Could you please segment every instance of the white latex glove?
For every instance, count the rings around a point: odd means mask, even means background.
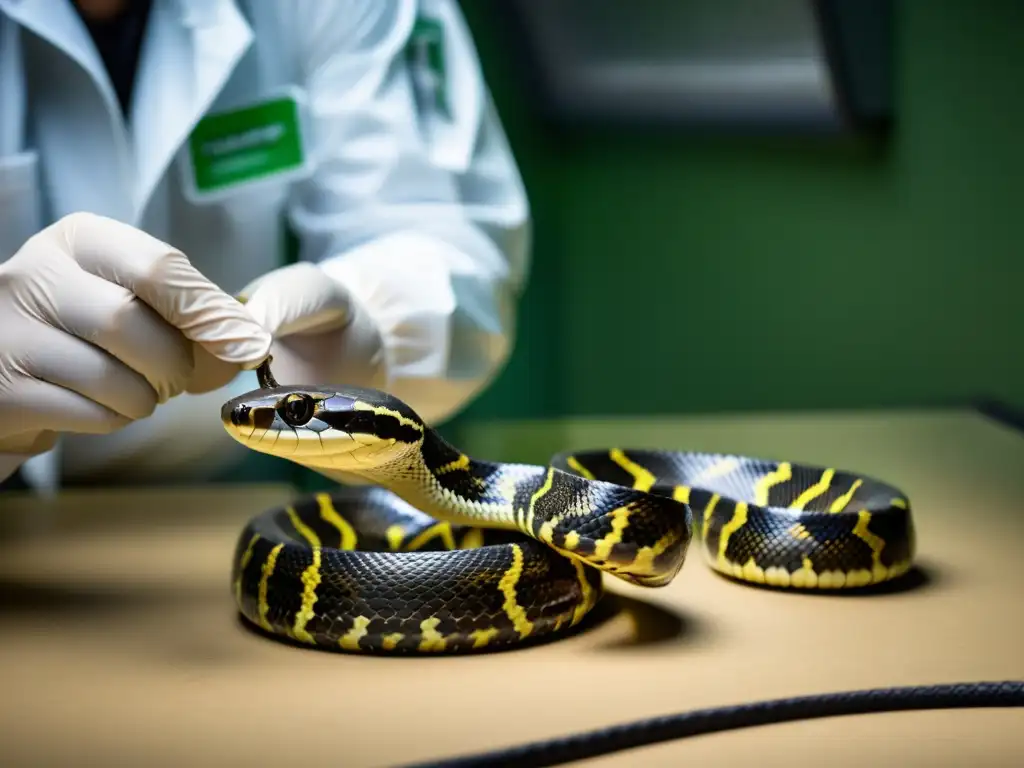
[[[181,252],[133,227],[92,214],[72,214],[31,237],[16,254],[0,266],[0,478],[6,477],[28,458],[53,448],[59,433],[106,434],[152,414],[157,405],[184,392],[203,393],[225,385],[241,370],[255,368],[270,351],[271,337],[236,299],[217,288],[194,268]]]
[[[330,385],[341,384],[382,388],[385,381],[384,353],[381,336],[375,323],[360,304],[344,287],[315,264],[300,262],[271,272],[250,283],[241,293],[249,313],[273,335],[273,369],[276,379],[282,384]]]

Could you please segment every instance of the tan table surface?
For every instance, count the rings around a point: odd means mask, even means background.
[[[611,443],[725,450],[842,466],[878,475],[903,488],[912,500],[918,530],[920,575],[905,589],[869,596],[806,596],[742,586],[713,575],[698,556],[692,556],[672,586],[648,591],[609,580],[611,616],[587,632],[526,650],[460,658],[396,659],[349,656],[289,647],[245,631],[235,618],[228,589],[229,560],[238,530],[248,515],[289,496],[285,488],[263,487],[77,493],[46,502],[0,498],[0,677],[6,690],[0,706],[0,765],[254,766],[268,764],[387,766],[475,751],[693,708],[839,689],[950,681],[1024,679],[1024,580],[1019,549],[1024,536],[1024,436],[970,413],[891,413],[581,422],[561,431],[567,448]],[[1024,765],[1024,710],[989,709],[842,717],[739,730],[652,746],[583,761],[591,766],[997,766]],[[48,539],[10,533],[44,515],[53,529]]]

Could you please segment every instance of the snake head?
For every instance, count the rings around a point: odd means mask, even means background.
[[[377,390],[358,388],[276,386],[258,389],[229,400],[221,408],[221,421],[229,435],[244,446],[258,452],[279,457],[316,470],[335,470],[364,475],[401,460],[421,444],[424,434],[423,422],[414,411],[398,399]]]

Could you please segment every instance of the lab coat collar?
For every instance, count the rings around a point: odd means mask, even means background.
[[[69,0],[0,0],[0,11],[69,55],[88,73],[97,86],[113,123],[123,134],[114,141],[132,146],[135,185],[130,194],[134,224],[141,218],[146,205],[164,172],[200,117],[218,95],[240,59],[252,44],[253,32],[234,0],[154,0],[146,39],[138,65],[132,103],[130,142],[116,97],[102,61],[90,39],[89,34]],[[74,172],[85,173],[90,170],[80,167]],[[80,158],[81,165],[88,165],[88,158]]]
[[[116,113],[119,109],[116,95],[106,75],[103,63],[90,38],[87,30],[69,0],[58,2],[51,0],[0,0],[0,11],[67,54],[86,70],[98,86],[109,111]]]
[[[134,197],[136,210],[140,215],[163,174],[197,122],[217,96],[253,40],[253,31],[234,0],[155,0],[146,44],[140,59],[133,100],[132,133],[136,159],[137,183]]]

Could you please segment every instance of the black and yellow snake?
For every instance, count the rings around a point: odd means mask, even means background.
[[[234,596],[242,617],[276,636],[315,647],[362,653],[425,654],[511,647],[576,626],[601,598],[603,572],[647,588],[667,585],[678,574],[694,536],[711,568],[739,581],[800,590],[838,590],[878,584],[905,575],[914,560],[915,538],[908,497],[887,483],[856,473],[789,462],[708,453],[615,449],[558,454],[545,466],[480,461],[451,446],[406,404],[383,392],[352,387],[279,386],[271,374],[268,359],[258,370],[260,388],[224,404],[221,415],[226,431],[245,446],[357,484],[304,498],[253,517],[238,538],[232,569]],[[787,720],[885,711],[961,707],[1024,707],[1023,681],[999,681],[830,692],[681,713],[418,766],[541,766],[556,765],[655,742]]]
[[[329,477],[354,477],[366,483],[308,497],[253,518],[239,537],[233,576],[236,602],[245,618],[272,633],[315,646],[362,652],[461,652],[512,645],[572,628],[594,607],[602,593],[602,572],[647,588],[666,585],[679,573],[694,534],[710,567],[734,579],[779,587],[830,590],[878,584],[906,573],[914,555],[914,530],[907,496],[883,482],[853,473],[792,463],[705,453],[617,449],[559,454],[546,466],[481,461],[458,451],[398,399],[379,391],[348,387],[278,386],[265,363],[259,372],[261,388],[224,404],[221,417],[227,432],[248,448],[299,463]]]

